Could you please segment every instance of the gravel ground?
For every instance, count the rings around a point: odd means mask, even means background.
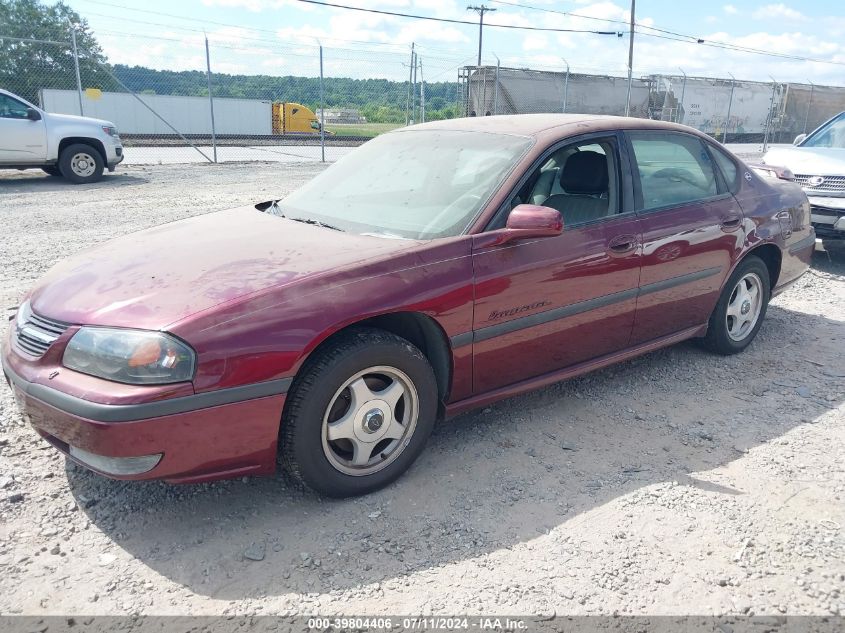
[[[386,490],[356,500],[330,501],[291,488],[278,477],[179,487],[155,483],[120,483],[99,477],[68,463],[21,422],[5,386],[0,392],[0,614],[417,614],[421,613],[696,614],[845,614],[845,404],[845,263],[818,254],[812,272],[772,304],[757,341],[742,355],[726,358],[709,355],[690,342],[475,412],[439,426],[423,456],[406,476]],[[320,165],[229,164],[122,168],[96,185],[74,187],[34,172],[0,173],[1,299],[8,309],[55,260],[111,237],[177,218],[266,199],[285,192],[319,171]]]

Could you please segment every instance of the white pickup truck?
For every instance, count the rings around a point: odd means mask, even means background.
[[[116,127],[111,122],[85,117],[48,113],[14,94],[0,88],[0,169],[17,169],[40,168],[51,176],[63,176],[69,181],[77,184],[94,182],[100,179],[106,167],[110,172],[124,159],[123,148]]]

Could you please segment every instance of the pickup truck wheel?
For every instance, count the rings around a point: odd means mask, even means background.
[[[103,159],[97,150],[89,145],[83,144],[72,144],[63,150],[59,159],[58,165],[62,175],[68,180],[77,184],[96,182],[102,177],[104,166]]]
[[[46,166],[41,169],[47,174],[54,177],[62,177],[62,174],[57,166]]]
[[[770,279],[768,269],[762,260],[753,255],[745,258],[737,267],[725,285],[715,308],[710,318],[707,334],[703,342],[705,346],[712,351],[724,355],[735,354],[742,351],[752,342],[762,324],[770,298]]]
[[[327,496],[344,497],[365,494],[386,486],[407,470],[423,449],[434,425],[437,409],[437,389],[433,370],[424,355],[408,341],[393,334],[372,328],[358,328],[338,338],[334,344],[318,352],[308,360],[295,380],[288,398],[282,422],[280,458],[283,469],[296,480]]]

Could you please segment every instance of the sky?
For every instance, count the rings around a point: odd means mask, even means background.
[[[208,35],[214,72],[230,73],[315,76],[318,70],[317,40],[323,45],[326,76],[407,78],[410,44],[415,42],[426,81],[455,81],[458,67],[477,63],[478,15],[459,0],[334,0],[337,4],[470,21],[476,25],[438,23],[314,5],[292,0],[71,0],[67,3],[88,20],[111,62],[173,70],[205,69],[204,36]],[[812,82],[818,84],[845,85],[845,3],[840,0],[807,0],[782,3],[759,0],[735,0],[729,3],[680,0],[639,0],[635,19],[645,33],[635,34],[634,75],[685,73],[689,75],[771,81]],[[482,63],[507,67],[564,70],[568,64],[572,72],[625,76],[627,63],[629,4],[623,1],[557,0],[484,0],[495,11],[485,14]],[[840,64],[779,58],[666,39],[677,37],[642,27],[652,27],[698,38]],[[624,36],[583,33],[542,32],[496,28],[495,24],[552,28],[625,32]]]

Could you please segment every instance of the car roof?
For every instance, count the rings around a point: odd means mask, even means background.
[[[668,122],[630,117],[584,114],[519,114],[461,118],[430,122],[402,128],[395,131],[402,132],[421,130],[470,131],[516,135],[528,137],[539,137],[549,130],[566,127],[572,128],[572,134],[621,129],[649,129],[693,132],[699,135],[698,131],[686,126]]]

